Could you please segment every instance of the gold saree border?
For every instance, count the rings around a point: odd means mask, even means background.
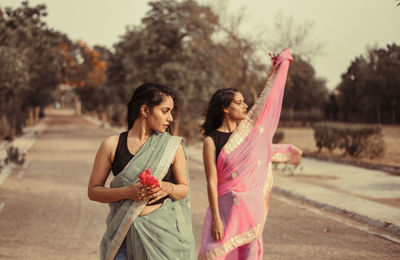
[[[253,114],[259,114],[262,109],[266,99],[271,91],[272,86],[271,81],[275,74],[276,70],[274,69],[271,73],[266,81],[265,86],[263,90],[253,106],[247,114],[245,119],[242,120],[235,131],[232,134],[223,148],[228,155],[239,146],[251,132],[255,125],[255,118],[253,118]]]
[[[284,163],[290,161],[291,156],[285,153],[279,152],[276,153],[272,155],[274,156],[271,157],[271,161],[275,163]]]
[[[146,201],[139,201],[141,202],[134,201],[134,202],[123,219],[121,224],[117,230],[116,234],[114,238],[110,243],[109,247],[112,249],[106,251],[105,260],[113,260],[119,249],[134,220],[138,217],[140,213],[146,205],[148,201]],[[176,152],[178,147],[182,141],[183,138],[179,137],[171,136],[168,141],[166,148],[162,157],[153,175],[159,179],[164,177],[168,170]]]
[[[264,216],[264,221],[255,227],[235,236],[220,246],[212,250],[206,252],[198,256],[198,260],[212,260],[225,255],[236,248],[243,245],[248,243],[258,238],[262,234],[267,218],[268,214],[270,193],[271,193],[273,184],[273,175],[272,170],[271,163],[269,163],[269,170],[267,178],[264,185],[263,191],[264,201],[266,205],[266,210]]]

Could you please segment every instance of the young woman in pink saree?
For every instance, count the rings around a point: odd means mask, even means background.
[[[291,53],[287,48],[274,61],[274,68],[268,79],[265,87],[254,105],[248,113],[242,94],[234,89],[222,89],[216,92],[211,99],[206,115],[206,121],[202,126],[205,136],[203,150],[204,165],[207,177],[209,202],[210,206],[207,211],[202,232],[202,238],[199,259],[262,259],[262,233],[267,216],[269,197],[273,182],[270,161],[299,164],[301,160],[301,150],[291,145],[272,145],[272,138],[276,130],[279,120],[285,83],[289,66],[292,61]]]

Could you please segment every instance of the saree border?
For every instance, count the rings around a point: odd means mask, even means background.
[[[291,157],[291,156],[285,153],[279,152],[274,154],[273,154],[271,158],[271,161],[275,163],[285,163],[289,161]]]
[[[109,247],[113,248],[109,250],[107,247],[105,258],[103,259],[109,260],[113,260],[119,249],[134,220],[138,217],[140,213],[147,204],[148,200],[144,201],[134,201],[122,220],[121,224],[118,228],[114,237],[109,243]],[[153,175],[158,179],[163,178],[166,174],[175,155],[178,147],[182,141],[182,137],[171,136],[167,143],[166,148],[160,161]]]
[[[198,260],[212,260],[225,255],[231,251],[258,238],[262,233],[264,229],[264,226],[266,222],[268,214],[270,193],[271,193],[273,184],[273,176],[271,164],[270,162],[268,167],[269,171],[267,178],[264,184],[263,193],[264,201],[266,205],[266,209],[263,222],[253,228],[235,236],[220,246],[212,250],[206,252],[198,256]]]
[[[223,148],[227,154],[231,153],[234,150],[241,144],[250,133],[253,128],[254,128],[255,124],[254,120],[252,117],[255,113],[260,111],[263,107],[265,100],[268,96],[272,88],[271,81],[276,72],[275,68],[270,74],[266,81],[265,86],[259,97],[257,98],[256,102],[247,114],[245,119],[241,122],[237,128],[237,130],[233,132],[231,136],[228,140],[226,144]]]

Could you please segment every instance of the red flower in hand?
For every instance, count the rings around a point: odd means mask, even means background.
[[[273,65],[274,66],[276,66],[278,58],[278,56],[271,53],[268,53],[268,54],[271,58]]]
[[[148,186],[151,188],[160,187],[159,181],[153,176],[151,174],[151,169],[150,168],[143,170],[139,175],[139,179],[141,184],[144,186]]]

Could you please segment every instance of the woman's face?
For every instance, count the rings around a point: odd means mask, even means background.
[[[246,117],[247,111],[247,105],[244,101],[244,99],[243,95],[239,92],[235,92],[234,95],[233,99],[229,106],[225,109],[224,110],[227,116],[228,116],[233,120],[242,120]]]
[[[173,100],[171,96],[164,96],[163,101],[158,105],[154,107],[153,107],[151,115],[147,118],[147,122],[150,128],[153,130],[161,133],[166,131],[172,121],[173,121],[172,112],[174,105],[174,104]]]

